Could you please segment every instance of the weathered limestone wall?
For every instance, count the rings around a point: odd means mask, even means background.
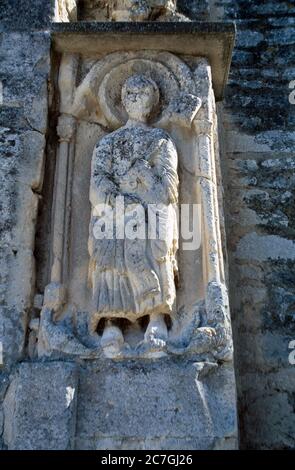
[[[229,274],[240,413],[240,435],[242,448],[294,448],[294,400],[295,380],[294,367],[288,364],[288,341],[295,339],[294,320],[295,277],[294,272],[295,259],[293,206],[294,200],[295,135],[294,128],[295,107],[288,104],[289,82],[294,78],[295,2],[276,1],[260,2],[248,0],[226,1],[207,0],[201,1],[179,0],[180,10],[193,19],[227,19],[237,21],[238,34],[226,99],[220,110],[225,209],[227,217],[227,237],[229,256]],[[4,397],[8,384],[8,368],[22,357],[22,348],[28,308],[31,302],[31,287],[34,280],[34,221],[37,216],[37,203],[42,184],[47,126],[47,102],[50,89],[50,38],[47,32],[52,6],[47,0],[21,1],[4,0],[1,4],[0,47],[1,66],[0,75],[3,91],[3,99],[0,106],[1,182],[0,218],[1,222],[0,291],[0,334],[2,338],[5,370],[0,377],[0,402]],[[9,272],[12,266],[19,273],[17,279],[9,279]],[[3,428],[2,411],[0,407],[0,435]]]
[[[37,215],[39,195],[43,184],[45,141],[47,126],[47,118],[49,58],[50,39],[48,34],[40,32],[32,33],[11,32],[2,34],[1,47],[1,72],[3,95],[3,103],[1,107],[1,192],[1,247],[3,259],[1,290],[4,313],[4,337],[9,337],[3,345],[4,363],[13,361],[22,355],[18,343],[22,344],[21,337],[24,326],[26,310],[31,304],[31,287],[34,283],[34,257],[35,223]],[[10,279],[8,273],[9,268],[17,273],[17,279]]]
[[[46,2],[35,2],[34,9],[31,2],[5,2],[1,3],[0,50],[0,70],[1,92],[0,117],[0,178],[1,182],[0,213],[0,313],[1,359],[5,367],[0,376],[0,401],[2,401],[8,386],[8,369],[22,357],[26,330],[28,310],[31,306],[35,272],[34,264],[35,224],[42,185],[45,160],[45,145],[47,128],[48,96],[50,61],[50,36],[44,27],[49,17],[49,13],[46,9]],[[0,407],[0,435],[3,430],[2,410]],[[33,27],[41,29],[31,33]],[[14,279],[10,278],[13,271]]]

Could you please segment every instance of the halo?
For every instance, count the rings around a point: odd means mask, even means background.
[[[177,96],[180,90],[180,84],[176,78],[164,65],[159,62],[141,59],[133,59],[115,67],[105,76],[100,85],[99,90],[99,102],[104,115],[111,126],[117,128],[127,121],[127,115],[121,100],[121,91],[124,84],[129,77],[133,75],[141,75],[153,80],[158,87],[160,97],[158,111],[151,118],[151,122],[157,122],[161,117],[161,111],[167,107],[173,97]]]
[[[105,56],[94,64],[75,90],[73,102],[69,113],[79,118],[114,128],[118,128],[126,122],[127,116],[121,102],[121,89],[124,82],[129,76],[137,73],[153,79],[159,88],[160,96],[159,114],[151,117],[151,123],[155,125],[159,122],[170,102],[181,92],[194,94],[195,90],[195,82],[193,74],[185,62],[170,52],[150,50],[142,50],[140,51],[114,52]]]

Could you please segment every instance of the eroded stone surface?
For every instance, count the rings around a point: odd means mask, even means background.
[[[85,449],[150,449],[204,449],[223,448],[222,440],[232,439],[233,449],[236,445],[237,429],[235,410],[235,392],[233,372],[231,367],[213,364],[202,374],[204,363],[197,363],[169,360],[163,360],[156,364],[142,362],[131,364],[102,363],[97,365],[89,365],[81,370],[77,419],[77,433],[76,448]]]
[[[149,115],[159,100],[159,92],[156,84],[151,80],[139,75],[133,75],[124,84],[122,90],[122,99],[129,118],[125,126],[101,139],[96,146],[93,154],[90,193],[92,212],[89,235],[90,273],[93,292],[93,329],[101,318],[111,319],[116,317],[120,319],[128,319],[133,322],[146,315],[150,315],[150,322],[145,337],[147,341],[165,341],[168,336],[163,314],[172,314],[175,308],[176,294],[174,280],[177,270],[176,253],[178,244],[177,240],[176,215],[173,219],[173,204],[178,204],[177,150],[169,135],[159,129],[150,128],[146,122]],[[107,205],[110,210],[116,210],[117,217],[124,217],[123,226],[119,227],[120,221],[110,227],[104,209]],[[156,215],[150,211],[156,204],[160,208],[160,228],[157,229]],[[109,331],[107,343],[119,341],[114,332],[112,336]],[[123,207],[117,208],[118,197],[125,210],[125,217],[121,212]],[[117,233],[123,229],[124,240],[117,238]],[[106,329],[103,334],[102,341],[106,342]],[[152,230],[156,233],[150,238]]]
[[[59,74],[60,105],[62,113],[58,120],[59,147],[55,181],[55,200],[53,222],[51,283],[47,286],[41,316],[38,349],[40,356],[79,355],[81,350],[90,357],[99,356],[101,347],[107,356],[120,359],[175,354],[204,355],[226,361],[232,361],[232,341],[223,263],[220,225],[223,215],[217,199],[220,183],[218,153],[212,150],[216,140],[214,96],[212,90],[211,69],[207,60],[192,56],[188,64],[171,52],[141,51],[115,52],[89,62],[67,53],[63,54]],[[193,246],[185,240],[183,225],[189,221],[184,219],[181,203],[201,208],[198,214],[194,212]],[[162,233],[151,235],[153,229],[152,214],[159,212],[158,204],[165,206],[160,215]],[[106,210],[113,217],[124,216],[123,225],[119,229],[117,220],[107,220]],[[91,214],[87,213],[89,203],[84,196],[89,190],[90,181]],[[143,222],[134,216],[135,209],[144,211]],[[87,320],[81,329],[80,314],[88,311]],[[177,229],[177,214],[181,213],[182,235]],[[73,149],[75,145],[75,171],[69,172],[73,164]],[[85,229],[90,220],[89,237],[85,238]],[[124,197],[124,207],[117,202],[116,197]],[[180,287],[176,293],[175,281],[179,275]],[[69,252],[65,250],[71,235],[72,239]],[[79,69],[83,70],[78,82],[75,78]],[[178,237],[181,243],[176,262]],[[70,271],[65,261],[66,257],[71,265]],[[181,189],[178,195],[178,178]]]
[[[8,449],[19,450],[61,450],[72,449],[75,431],[75,422],[78,378],[75,364],[63,362],[57,363],[22,363],[15,371],[11,378],[11,382],[4,401],[5,426],[4,431],[4,440]]]
[[[38,207],[38,192],[42,186],[44,165],[45,135],[47,128],[47,82],[49,71],[49,53],[50,41],[47,32],[31,33],[8,32],[2,34],[1,49],[1,57],[2,99],[0,111],[1,121],[0,139],[1,143],[1,163],[0,174],[2,195],[0,212],[1,216],[1,308],[2,313],[0,323],[1,338],[3,347],[3,359],[5,367],[9,367],[16,359],[21,357],[23,350],[28,310],[31,304],[35,273],[33,252],[35,241],[35,225]]]
[[[79,10],[78,19],[85,21],[140,21],[189,21],[187,17],[177,11],[176,0],[110,0],[106,1],[98,0],[84,0],[81,4]]]
[[[288,364],[288,343],[293,338],[294,270],[293,251],[289,250],[289,256],[278,258],[278,246],[293,246],[293,183],[292,170],[288,158],[293,158],[294,140],[292,133],[294,126],[294,112],[288,101],[289,90],[288,82],[294,79],[294,68],[292,64],[294,57],[294,8],[290,2],[277,2],[270,0],[261,5],[252,0],[196,2],[184,1],[179,2],[182,11],[195,19],[199,19],[210,12],[212,19],[236,19],[239,32],[223,118],[226,130],[222,143],[226,143],[226,157],[230,163],[247,162],[235,170],[229,169],[229,186],[225,186],[225,200],[229,213],[227,227],[231,272],[231,303],[234,322],[236,349],[236,364],[239,381],[239,394],[242,446],[250,448],[278,448],[295,446],[289,432],[294,428],[292,409],[294,386],[294,367]],[[0,11],[8,15],[12,10],[11,18],[1,23],[2,28],[29,28],[46,25],[49,1],[17,2],[9,0]],[[12,231],[15,197],[12,189],[17,176],[20,160],[14,160],[10,178],[4,173],[1,183],[3,197],[1,201],[7,212],[3,215],[5,244],[13,241]],[[21,108],[3,106],[1,112],[5,129],[5,154],[18,153],[20,142],[18,131],[24,121]],[[11,358],[23,340],[22,311],[5,309],[9,332],[7,345]],[[237,246],[244,236],[246,241],[259,237],[264,259],[257,262],[252,252],[240,260],[234,259]],[[9,247],[3,251],[1,262],[1,293],[3,297],[8,282],[7,265],[16,255]],[[19,44],[29,55],[32,49],[31,34],[28,40],[14,37],[6,51],[10,51]],[[118,448],[128,448],[138,445],[138,441],[117,439]],[[5,87],[3,76],[4,94],[21,88],[22,79],[14,86]],[[180,446],[193,445],[189,440],[179,439]],[[37,65],[29,80],[33,83],[38,69]],[[28,63],[26,58],[23,64],[16,62],[18,71]],[[159,445],[158,439],[147,441],[147,445]],[[279,241],[271,251],[269,241]],[[109,443],[107,438],[100,446],[107,448]],[[16,265],[16,270],[24,263],[20,260]],[[21,178],[26,178],[29,166]],[[170,440],[171,449],[176,441]],[[28,128],[29,141],[30,132],[36,132]],[[32,180],[37,181],[39,177],[35,176]],[[14,97],[10,103],[18,101]],[[43,49],[39,41],[38,48]],[[270,260],[265,254],[271,254]]]

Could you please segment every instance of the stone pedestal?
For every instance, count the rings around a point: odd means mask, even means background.
[[[163,360],[153,363],[111,363],[97,365],[93,364],[81,369],[77,418],[76,447],[80,449],[154,449],[159,450],[180,449],[231,449],[236,447],[237,437],[235,384],[232,366],[199,363],[180,360]]]
[[[59,362],[22,364],[15,375],[5,400],[5,440],[10,449],[117,449],[191,450],[196,449],[235,449],[237,444],[236,404],[234,375],[232,366],[172,359],[164,359],[156,362],[121,362],[103,361],[83,364],[77,369],[74,363]]]

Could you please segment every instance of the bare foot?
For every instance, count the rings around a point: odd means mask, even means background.
[[[115,325],[109,320],[106,323],[101,339],[101,345],[104,351],[107,356],[111,356],[115,355],[119,353],[124,343],[124,338],[120,328]]]
[[[168,337],[168,333],[167,326],[165,322],[164,314],[151,314],[149,323],[146,330],[144,337],[145,342],[149,343],[153,347],[156,349],[160,349],[165,348]]]

